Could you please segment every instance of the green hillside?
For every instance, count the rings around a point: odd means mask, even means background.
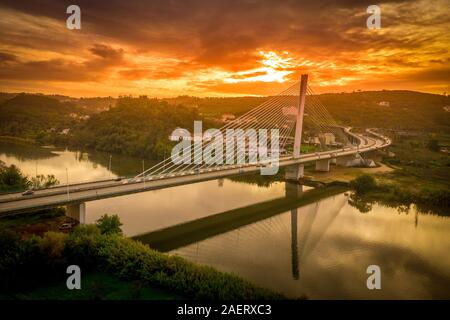
[[[221,127],[220,119],[222,114],[231,113],[238,116],[262,103],[268,97],[257,97],[203,98],[184,96],[168,99],[150,99],[144,96],[138,98],[126,97],[115,99],[110,97],[84,99],[53,95],[23,94],[0,94],[0,135],[33,139],[42,144],[70,145],[139,156],[162,157],[170,144],[167,137],[174,128],[179,127],[191,129],[194,120],[205,119],[204,127]],[[448,96],[407,91],[369,91],[364,92],[321,94],[319,98],[337,122],[355,127],[374,127],[391,129],[450,133],[450,114],[445,107],[450,108],[450,97]],[[70,128],[69,134],[62,134],[62,129]]]
[[[323,94],[318,97],[327,108],[334,118],[343,123],[358,127],[376,127],[394,129],[439,131],[443,130],[450,131],[450,113],[444,110],[444,106],[450,106],[450,97],[441,95],[422,93],[410,91],[369,91],[365,92],[344,93],[336,94]],[[380,102],[388,102],[390,106],[379,105]]]
[[[80,113],[83,111],[71,103],[62,102],[48,96],[21,93],[3,102],[0,106],[0,135],[17,136],[35,139],[41,137],[51,130],[58,132],[65,128],[73,126],[76,121],[70,117],[70,113]]]
[[[186,128],[192,132],[193,122],[202,118],[195,109],[177,105],[171,105],[164,101],[148,98],[144,96],[139,98],[125,97],[118,99],[115,107],[95,115],[75,128],[73,135],[70,139],[70,143],[74,146],[92,148],[98,150],[151,158],[158,157],[163,157],[165,151],[170,156],[171,144],[168,138],[171,132],[178,127]]]
[[[373,91],[346,93],[340,93],[322,94],[318,96],[323,105],[325,105],[332,116],[339,123],[356,127],[375,127],[395,129],[435,131],[450,131],[450,113],[444,110],[445,105],[450,107],[450,96],[432,94],[409,91],[387,91]],[[229,113],[240,115],[263,102],[267,98],[257,97],[227,98],[210,98],[178,97],[177,101],[198,107],[199,111],[206,117],[218,117],[222,114]],[[378,104],[381,102],[388,102],[389,106]]]

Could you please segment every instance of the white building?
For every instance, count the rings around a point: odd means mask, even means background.
[[[235,115],[231,114],[223,114],[221,117],[222,122],[227,122],[235,120],[236,116],[235,118]]]
[[[334,145],[336,143],[335,139],[335,135],[332,133],[323,133],[319,134],[319,139],[324,142],[325,145]]]

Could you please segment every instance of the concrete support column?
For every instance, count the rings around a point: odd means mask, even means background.
[[[86,204],[84,203],[80,203],[78,204],[67,205],[66,207],[66,211],[65,215],[77,221],[81,224],[84,224],[86,221],[85,217],[86,213]]]
[[[316,161],[315,170],[317,171],[328,172],[330,169],[330,159],[322,159],[324,160],[320,160]]]
[[[298,165],[294,165],[286,167],[285,172],[285,179],[289,181],[293,181],[297,182],[298,180],[304,176],[304,165],[300,164]]]

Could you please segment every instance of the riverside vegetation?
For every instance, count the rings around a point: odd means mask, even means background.
[[[102,216],[95,225],[79,225],[69,233],[53,231],[41,232],[17,232],[23,224],[34,224],[46,219],[55,219],[65,214],[61,207],[17,217],[4,217],[0,219],[0,298],[38,299],[42,298],[59,299],[93,299],[97,298],[116,299],[165,299],[182,298],[211,299],[274,299],[282,296],[268,290],[259,288],[236,276],[217,271],[210,267],[196,265],[181,258],[160,253],[137,241],[125,238],[122,233],[118,216]],[[17,167],[1,164],[0,179],[6,191],[32,183]],[[73,264],[80,266],[86,285],[80,292],[67,290],[65,285],[66,267]],[[47,183],[56,183],[53,177],[39,179]]]
[[[387,130],[383,134],[391,136],[393,143],[387,149],[382,159],[383,163],[393,169],[391,172],[361,176],[352,181],[351,185],[356,192],[352,197],[352,203],[363,212],[370,212],[372,204],[376,202],[393,207],[397,207],[401,210],[407,211],[412,204],[416,205],[418,210],[425,213],[432,211],[438,214],[449,216],[450,202],[450,155],[448,151],[450,144],[450,135],[448,131],[440,132],[402,132]]]
[[[239,116],[265,101],[269,97],[257,97],[203,98],[183,96],[169,99],[154,99],[146,97],[95,98],[79,99],[62,96],[48,96],[22,93],[20,94],[0,93],[0,136],[24,139],[41,144],[50,144],[118,153],[151,159],[161,159],[170,154],[172,145],[167,136],[178,126],[192,131],[193,120],[202,120],[204,128],[221,127],[220,119],[222,114],[230,113]],[[335,120],[339,123],[355,127],[372,127],[423,132],[449,132],[450,124],[450,114],[445,108],[450,105],[450,96],[430,94],[409,91],[383,91],[323,94],[319,97]],[[380,105],[380,101],[389,101],[389,106]]]
[[[196,265],[176,256],[171,256],[158,252],[139,242],[126,238],[121,234],[119,217],[103,215],[94,225],[80,225],[68,234],[57,232],[47,232],[42,237],[34,236],[27,238],[20,238],[17,234],[4,230],[0,232],[0,286],[2,298],[40,299],[45,298],[71,299],[88,298],[128,298],[132,299],[147,298],[162,299],[175,298],[237,300],[242,299],[277,299],[283,296],[262,288],[259,288],[236,276],[218,271],[210,267]],[[70,265],[78,265],[82,271],[82,281],[86,277],[88,286],[79,292],[67,290],[65,286],[66,268]],[[111,294],[111,289],[119,291],[119,296]]]

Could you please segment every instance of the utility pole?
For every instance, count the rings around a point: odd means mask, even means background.
[[[110,155],[109,158],[109,176],[111,179],[111,165],[112,155]]]
[[[165,164],[166,156],[166,150],[164,150],[164,159],[163,164],[164,162],[163,167],[163,172],[165,170],[166,162]]]
[[[143,180],[143,185],[145,189],[145,160],[142,160],[142,170],[143,174],[142,172]]]
[[[38,185],[38,160],[36,160],[36,171],[35,178],[36,176],[35,185],[35,189],[37,189]]]
[[[66,183],[67,189],[67,201],[71,200],[70,199],[69,192],[69,181],[68,172],[68,168],[66,168],[66,177],[67,185]]]

